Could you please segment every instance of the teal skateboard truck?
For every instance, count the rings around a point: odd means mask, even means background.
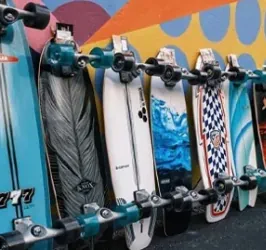
[[[91,64],[92,67],[97,68],[110,68],[113,63],[113,52],[103,49],[97,47],[91,50],[91,52],[87,55],[78,53],[76,46],[74,42],[71,42],[62,44],[55,43],[51,43],[46,52],[46,61],[49,66],[50,70],[56,75],[61,76],[74,76],[78,70],[84,68],[87,64]]]

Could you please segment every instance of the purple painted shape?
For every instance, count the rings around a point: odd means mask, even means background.
[[[66,23],[74,25],[74,37],[80,46],[99,29],[105,22],[109,20],[110,17],[106,11],[100,6],[96,4],[91,2],[84,1],[82,2],[72,2],[64,4],[57,8],[53,13],[55,17],[60,21],[58,22]]]

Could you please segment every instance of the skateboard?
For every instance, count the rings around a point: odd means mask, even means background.
[[[253,86],[253,90],[254,102],[255,112],[256,122],[259,140],[259,142],[262,154],[263,162],[264,166],[261,167],[265,169],[266,169],[266,86],[265,81],[266,79],[265,74],[266,76],[265,66],[264,69],[261,71],[258,70],[253,73],[256,73],[262,76],[264,75],[264,79],[263,77],[259,82],[254,82]]]
[[[24,10],[14,8],[12,0],[0,1],[0,60],[1,64],[0,69],[1,74],[0,79],[0,147],[1,178],[0,185],[0,216],[1,220],[0,233],[8,232],[18,228],[20,221],[32,219],[46,226],[51,226],[51,217],[47,171],[45,159],[45,153],[42,134],[42,129],[40,121],[40,114],[38,110],[37,94],[36,89],[32,62],[27,40],[24,30],[24,25],[32,28],[43,29],[48,25],[50,18],[50,14],[46,7],[36,4],[30,3],[25,6]],[[49,249],[50,245],[48,241],[37,246],[33,249]]]
[[[198,57],[194,74],[198,74],[199,71],[205,71],[208,76],[206,83],[200,83],[197,79],[189,82],[194,85],[192,90],[193,96],[193,109],[197,143],[198,154],[202,180],[204,188],[209,188],[213,187],[213,183],[219,174],[225,174],[228,176],[233,176],[234,166],[233,162],[231,159],[231,150],[228,133],[228,121],[225,113],[224,98],[224,94],[221,86],[222,82],[220,66],[216,60],[211,49],[200,49],[200,56]],[[220,195],[217,203],[206,206],[206,220],[212,223],[224,219],[229,210],[233,194],[233,190],[229,193]]]
[[[244,174],[244,166],[250,165],[257,168],[254,134],[253,130],[251,108],[246,85],[246,78],[247,70],[242,69],[239,65],[236,55],[230,54],[228,57],[228,63],[225,71],[233,72],[234,71],[238,73],[238,77],[230,76],[221,84],[225,99],[225,112],[228,116],[229,130],[228,136],[230,139],[235,169],[235,176],[238,178]],[[255,207],[257,195],[257,189],[247,191],[237,187],[238,192],[239,208],[241,212],[247,206]]]
[[[174,191],[177,186],[184,186],[191,191],[192,185],[192,178],[191,174],[192,168],[191,164],[190,147],[189,134],[188,130],[186,106],[182,80],[175,82],[168,82],[166,85],[161,78],[156,76],[151,76],[151,83],[150,104],[151,124],[151,128],[153,141],[154,155],[158,181],[159,193],[162,197],[169,192]],[[186,231],[190,222],[191,212],[190,210],[181,212],[177,212],[171,209],[163,209],[163,217],[164,232],[166,236],[169,236]],[[161,48],[157,58],[159,60],[164,60],[164,62],[176,66],[175,55],[174,50],[165,48]]]
[[[204,82],[206,81],[206,74],[201,72],[197,75],[192,74],[187,70],[176,65],[173,51],[165,48],[160,51],[157,58],[151,57],[147,59],[145,63],[137,62],[133,53],[127,52],[117,52],[114,56],[113,70],[120,73],[120,81],[126,83],[127,78],[131,80],[139,76],[142,70],[148,75],[152,77],[152,81],[151,94],[156,94],[156,98],[160,98],[161,107],[165,107],[164,111],[168,110],[162,100],[167,100],[169,106],[176,103],[175,100],[179,98],[169,98],[180,94],[181,104],[184,97],[182,93],[181,79],[197,79]],[[165,211],[164,231],[166,236],[183,232],[187,229],[192,209],[197,203],[203,206],[217,202],[218,198],[218,194],[221,190],[209,188],[196,191],[191,189],[191,172],[186,174],[179,171],[179,178],[173,177],[171,186],[162,190],[159,188],[159,195],[165,198],[172,197],[176,202],[172,205],[162,209]],[[159,157],[156,150],[161,144],[156,141],[159,133],[155,134],[155,129],[159,128],[160,121],[169,122],[169,131],[174,128],[171,118],[173,113],[177,116],[175,109],[176,108],[180,111],[182,109],[176,106],[171,108],[172,113],[163,114],[162,110],[158,110],[158,101],[155,105],[151,104],[151,117],[153,146],[155,151],[154,160],[158,167]],[[186,143],[187,124],[183,115],[176,124],[184,126],[184,135],[182,135],[184,139],[184,143],[188,148],[183,151],[189,151],[189,144]],[[163,148],[165,156],[169,157],[173,151],[169,146],[168,148]],[[163,178],[155,170],[157,183]],[[164,146],[169,145],[163,137]],[[161,138],[166,132],[160,131]],[[189,162],[185,161],[189,168]],[[170,134],[173,138],[175,133]],[[154,120],[159,117],[163,119]],[[152,116],[156,112],[156,117]],[[130,73],[130,77],[126,76]],[[163,166],[167,166],[166,162]],[[181,203],[177,202],[181,199]],[[164,185],[168,184],[165,181]],[[184,106],[183,110],[186,110]],[[168,162],[171,167],[172,165]],[[185,155],[185,157],[190,157]]]
[[[132,72],[116,72],[112,69],[105,69],[103,92],[103,105],[106,143],[111,177],[115,197],[117,204],[123,204],[132,200],[134,191],[144,189],[150,194],[155,193],[154,166],[152,152],[151,137],[149,127],[149,121],[146,103],[140,77],[136,74],[134,77]],[[142,249],[148,246],[152,240],[156,217],[156,210],[153,210],[151,216],[125,227],[126,242],[129,249]],[[125,37],[113,36],[114,53],[125,52],[131,53],[128,50],[127,40]]]
[[[56,192],[57,203],[59,212],[59,218],[64,218],[68,216],[75,216],[82,213],[83,205],[92,202],[96,202],[101,208],[104,204],[104,193],[105,195],[102,167],[98,154],[101,148],[97,146],[97,141],[100,137],[94,95],[94,91],[86,67],[88,63],[95,67],[110,67],[112,62],[113,57],[112,53],[96,48],[87,55],[80,53],[79,49],[73,38],[73,26],[71,25],[58,23],[56,32],[54,37],[47,42],[42,53],[39,70],[39,99],[48,153],[49,165]]]

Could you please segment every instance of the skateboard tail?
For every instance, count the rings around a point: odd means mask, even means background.
[[[152,240],[155,225],[156,219],[156,211],[154,212],[153,210],[153,215],[149,218],[140,220],[140,221],[131,225],[126,227],[125,229],[126,241],[127,245],[130,250],[138,250],[143,249],[149,246]],[[135,233],[138,233],[137,237],[135,237]],[[148,233],[148,238],[147,236]]]
[[[250,206],[250,207],[254,207],[256,203],[258,188],[257,188],[253,190],[245,191],[240,189],[242,188],[238,187],[238,192],[239,206],[239,210],[242,211],[247,207]]]
[[[212,223],[214,223],[223,220],[227,215],[230,209],[230,205],[232,201],[233,196],[232,193],[228,195],[228,197],[227,201],[228,205],[226,207],[222,212],[214,214],[213,211],[214,211],[214,207],[212,207],[218,204],[211,205],[213,204],[207,206],[206,209],[206,218],[207,222]]]

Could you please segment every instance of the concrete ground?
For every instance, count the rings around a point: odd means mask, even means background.
[[[217,223],[211,224],[206,223],[204,214],[193,216],[188,232],[171,237],[165,237],[158,235],[158,229],[151,244],[146,250],[161,250],[165,249],[186,250],[212,250],[216,249],[235,250],[266,250],[266,201],[258,200],[255,208],[246,208],[243,212],[239,212],[236,208],[232,207],[226,219]],[[100,246],[96,247],[97,250],[104,249],[104,250],[111,249],[119,250],[126,249],[125,244],[123,239],[114,241],[113,247],[107,246]]]

